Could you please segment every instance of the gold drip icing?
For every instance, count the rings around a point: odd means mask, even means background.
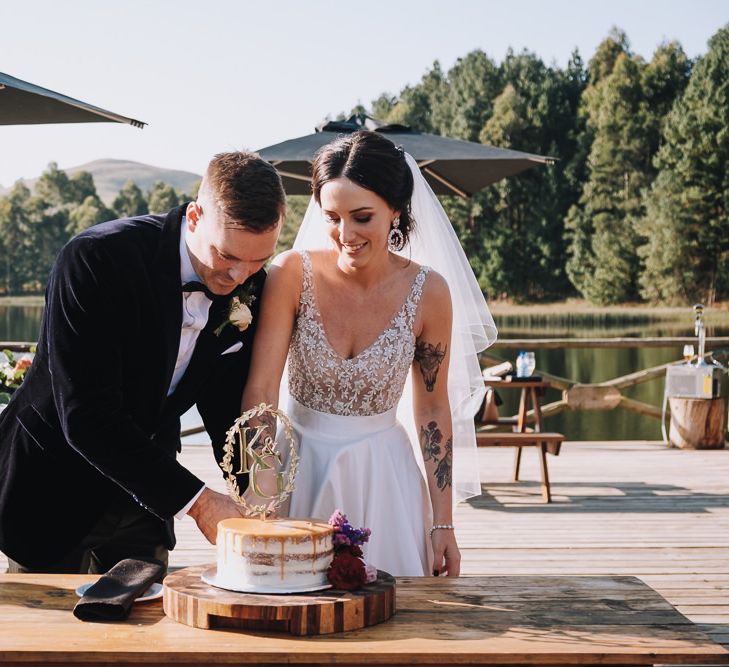
[[[218,541],[226,545],[223,563],[228,563],[228,549],[252,562],[266,554],[273,558],[271,565],[275,563],[275,554],[280,552],[280,573],[281,581],[285,581],[286,571],[286,542],[295,545],[311,542],[313,557],[310,568],[314,575],[317,571],[317,559],[326,555],[331,546],[333,530],[326,522],[306,519],[271,519],[263,520],[256,518],[232,518],[221,521],[218,525]],[[294,566],[303,559],[295,555],[292,557]],[[322,539],[323,547],[318,544]],[[245,548],[250,545],[250,552]],[[280,544],[280,549],[275,548]],[[268,550],[273,546],[273,551]]]
[[[263,521],[251,518],[233,518],[224,520],[219,523],[219,529],[225,533],[249,537],[253,541],[260,539],[266,543],[271,539],[290,539],[296,544],[317,538],[322,538],[332,534],[332,529],[326,522],[295,519],[276,519]]]

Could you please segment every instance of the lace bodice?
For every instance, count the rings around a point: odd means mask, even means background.
[[[364,416],[382,413],[396,406],[402,393],[415,350],[414,321],[429,267],[421,267],[405,301],[388,326],[370,346],[351,359],[344,358],[333,349],[328,340],[314,294],[311,256],[304,250],[301,254],[303,266],[303,278],[299,307],[289,351],[289,393],[300,403],[314,410],[331,414]]]

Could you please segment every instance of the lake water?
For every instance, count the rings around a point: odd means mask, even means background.
[[[693,337],[693,316],[690,309],[686,309],[686,315],[668,319],[642,314],[614,315],[610,314],[514,315],[495,317],[501,339],[555,338],[666,337]],[[537,374],[541,371],[582,383],[598,383],[677,360],[682,357],[682,348],[678,346],[666,348],[634,348],[536,349]],[[662,438],[660,420],[619,409],[607,411],[566,411],[546,419],[545,428],[564,433],[570,440],[629,440],[638,439],[657,440]],[[661,407],[664,394],[664,381],[661,377],[621,391],[627,397]],[[509,391],[503,396],[505,404],[501,409],[503,414],[514,414],[517,409],[517,392]],[[519,350],[494,348],[493,355],[513,361]],[[707,336],[729,336],[729,327],[707,326]],[[560,400],[562,392],[549,389],[542,404]],[[722,392],[726,396],[726,380]]]
[[[501,339],[530,338],[640,337],[692,336],[693,322],[689,308],[684,317],[669,319],[660,319],[643,313],[616,316],[609,314],[512,315],[495,317]],[[537,370],[584,383],[600,382],[679,359],[683,351],[677,348],[565,349],[536,350]],[[611,411],[566,412],[547,418],[545,428],[565,433],[570,440],[604,440],[661,439],[660,420],[616,409]],[[38,306],[0,306],[0,341],[36,341],[39,329],[42,308]],[[661,407],[663,398],[663,379],[659,378],[625,390],[625,396]],[[517,408],[517,392],[504,391],[501,414],[514,414]],[[518,351],[496,347],[491,351],[494,355],[513,361]],[[729,327],[708,327],[708,336],[729,336]],[[562,392],[549,390],[543,400],[543,404],[559,400]],[[200,422],[194,412],[184,416],[183,425],[189,426]]]

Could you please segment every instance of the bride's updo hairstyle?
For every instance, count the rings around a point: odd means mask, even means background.
[[[313,195],[317,204],[321,204],[320,195],[322,187],[331,180],[344,177],[358,185],[377,194],[394,210],[399,212],[399,228],[406,244],[415,224],[411,214],[411,199],[413,192],[413,176],[402,149],[378,132],[359,130],[351,134],[342,136],[321,148],[316,155],[312,168],[312,183]]]

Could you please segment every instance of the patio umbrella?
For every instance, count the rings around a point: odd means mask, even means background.
[[[0,72],[0,125],[93,122],[113,122],[126,123],[142,129],[146,123],[105,110],[67,96],[18,79]]]
[[[318,128],[315,133],[286,141],[258,150],[259,154],[274,165],[281,175],[287,194],[310,194],[310,167],[316,151],[339,135],[353,132],[360,129],[368,129],[380,132],[399,145],[416,160],[424,176],[436,194],[469,197],[486,186],[504,178],[541,164],[550,164],[554,162],[554,158],[418,132],[404,125],[386,125],[364,115],[355,115],[345,121],[331,121]]]

